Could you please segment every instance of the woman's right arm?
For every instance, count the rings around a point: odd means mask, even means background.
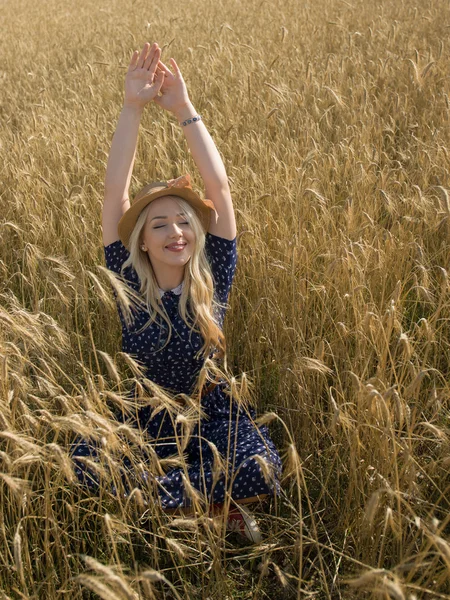
[[[125,80],[125,97],[123,106],[112,142],[106,170],[104,199],[102,215],[103,241],[105,247],[119,239],[118,230],[118,224],[122,216],[130,206],[128,192],[135,158],[138,134],[141,116],[145,105],[153,99],[160,91],[165,75],[160,71],[156,72],[161,53],[157,43],[150,48],[150,44],[146,43],[141,52],[135,51],[131,59]]]
[[[124,105],[121,112],[113,139],[107,165],[102,218],[103,242],[106,246],[119,239],[118,232],[118,224],[122,216],[130,206],[128,193],[135,157],[138,133],[142,110],[137,107]]]

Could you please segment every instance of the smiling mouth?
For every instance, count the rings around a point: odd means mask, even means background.
[[[168,249],[180,249],[185,247],[186,245],[186,243],[176,243],[165,246]]]

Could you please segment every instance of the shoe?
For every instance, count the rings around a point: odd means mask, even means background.
[[[255,519],[248,510],[243,507],[243,505],[239,505],[239,507],[231,507],[228,513],[227,530],[237,533],[242,536],[245,537],[253,543],[257,544],[262,541],[262,536]]]

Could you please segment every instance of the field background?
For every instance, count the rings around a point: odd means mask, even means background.
[[[0,5],[1,160],[0,347],[0,598],[54,599],[223,598],[376,598],[402,600],[450,598],[450,348],[449,241],[450,237],[449,162],[449,5],[445,0],[314,0],[179,1],[79,0],[75,2],[4,0]],[[101,498],[91,498],[76,486],[67,450],[76,433],[103,440],[109,470],[117,471],[114,453],[121,433],[111,417],[110,402],[120,403],[132,367],[121,354],[119,323],[103,261],[100,220],[104,176],[109,147],[121,107],[125,71],[132,53],[146,41],[156,41],[164,48],[163,59],[174,55],[184,75],[193,101],[221,150],[230,178],[239,226],[239,264],[226,325],[230,362],[237,379],[251,378],[259,414],[275,412],[270,427],[285,464],[284,494],[267,515],[259,514],[265,538],[261,546],[249,547],[209,530],[203,517],[172,520],[143,504],[145,493],[123,502],[113,498],[105,485]],[[154,105],[143,116],[131,193],[152,179],[170,178],[189,170],[200,185],[177,122]],[[144,438],[125,431],[135,460]]]

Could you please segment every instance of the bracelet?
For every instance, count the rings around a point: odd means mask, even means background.
[[[202,119],[201,115],[198,114],[186,120],[181,123],[181,126],[186,126],[194,122],[200,121]]]

